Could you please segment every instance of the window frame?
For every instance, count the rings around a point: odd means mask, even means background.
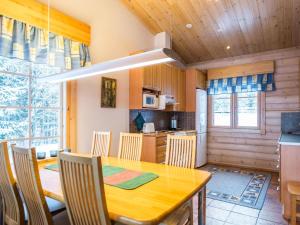
[[[32,82],[33,77],[32,66],[30,66],[30,69],[29,74],[22,73],[10,72],[3,70],[0,67],[0,73],[3,74],[14,76],[20,76],[27,77],[28,79],[27,90],[28,88],[28,105],[24,106],[11,105],[9,106],[0,106],[0,109],[13,109],[17,110],[20,109],[24,109],[28,110],[28,136],[26,137],[15,138],[5,139],[5,141],[9,142],[28,141],[28,147],[30,148],[35,146],[32,146],[32,141],[36,140],[40,140],[55,139],[55,138],[59,139],[59,148],[63,148],[64,147],[65,135],[64,129],[65,125],[65,118],[64,114],[65,104],[65,100],[64,96],[65,90],[65,86],[62,84],[60,84],[60,102],[58,107],[49,107],[41,106],[43,107],[33,106],[32,103],[32,88],[33,80]],[[39,136],[37,137],[33,136],[32,131],[32,113],[34,109],[49,110],[58,110],[59,112],[59,136]]]
[[[209,111],[208,116],[208,130],[210,131],[223,132],[239,132],[254,133],[265,134],[266,131],[265,126],[265,100],[266,96],[265,92],[257,92],[257,113],[258,111],[257,120],[257,127],[247,126],[238,126],[238,117],[237,112],[238,108],[237,103],[237,94],[235,93],[230,94],[231,98],[231,112],[230,110],[231,117],[230,126],[217,126],[213,124],[213,99],[212,95],[208,95],[208,107]]]

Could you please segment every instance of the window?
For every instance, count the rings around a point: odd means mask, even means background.
[[[62,114],[62,84],[43,84],[36,82],[38,77],[60,72],[60,68],[50,68],[44,65],[36,65],[25,61],[0,57],[0,140],[8,140],[10,144],[15,143],[20,146],[29,147],[36,147],[37,151],[46,151],[61,148],[63,139],[62,136],[63,123]]]
[[[261,127],[260,120],[261,116],[264,112],[261,111],[260,103],[261,103],[262,94],[257,92],[248,92],[246,93],[224,94],[217,95],[213,95],[210,97],[211,111],[211,127],[235,128],[240,129],[260,129]]]
[[[250,92],[248,93],[237,93],[237,126],[240,127],[258,127],[258,109],[257,92]]]
[[[216,126],[230,126],[231,124],[231,95],[229,94],[222,94],[218,95],[214,95],[212,96],[213,100],[213,125]]]

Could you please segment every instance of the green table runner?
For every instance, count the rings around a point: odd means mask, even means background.
[[[104,183],[113,186],[123,189],[130,190],[134,189],[147,183],[159,177],[157,175],[153,173],[147,173],[136,171],[126,169],[119,167],[111,166],[107,165],[103,165],[102,168],[104,179]],[[59,170],[58,165],[59,164],[52,164],[44,167],[44,168],[50,170],[57,171]]]

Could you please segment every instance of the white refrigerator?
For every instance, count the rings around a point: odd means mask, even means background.
[[[195,126],[197,134],[197,142],[196,163],[196,167],[198,167],[202,166],[207,163],[207,94],[206,90],[196,89],[196,111]]]

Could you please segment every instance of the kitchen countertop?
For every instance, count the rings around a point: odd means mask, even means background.
[[[155,137],[166,136],[167,134],[182,133],[196,133],[196,130],[165,130],[163,131],[158,131],[151,133],[147,133],[143,134],[146,136],[151,136]]]
[[[300,135],[296,134],[281,134],[281,136],[279,140],[279,144],[286,145],[299,145],[300,147]]]

